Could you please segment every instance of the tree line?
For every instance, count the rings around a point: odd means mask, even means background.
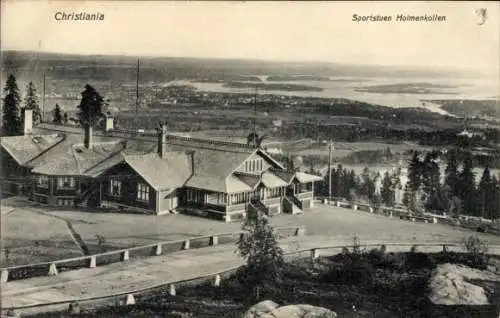
[[[33,110],[33,125],[39,124],[42,120],[42,114],[39,103],[36,88],[33,82],[29,82],[26,89],[26,95],[22,104],[19,88],[15,76],[9,75],[4,88],[2,127],[2,136],[15,136],[23,134],[24,114],[25,110]],[[80,103],[77,107],[77,122],[82,125],[88,125],[95,126],[102,125],[104,117],[103,108],[108,105],[104,102],[104,98],[99,94],[95,88],[87,84],[84,91],[81,93],[82,97]],[[68,113],[64,112],[57,103],[52,112],[52,122],[56,124],[63,124],[69,121]]]
[[[500,217],[500,186],[498,178],[492,173],[489,166],[485,165],[480,181],[476,183],[476,177],[474,171],[473,156],[471,152],[458,149],[453,149],[445,153],[430,151],[422,155],[415,151],[408,165],[408,181],[406,185],[404,203],[409,207],[417,211],[430,210],[447,212],[455,216],[466,215],[496,219]],[[446,166],[443,179],[438,165],[444,159]]]
[[[382,177],[379,172],[373,175],[366,166],[360,175],[356,175],[355,171],[344,168],[340,164],[332,168],[331,177],[331,196],[349,200],[358,200],[377,205],[381,204],[391,207],[396,205],[396,192],[401,191],[403,204],[415,213],[421,213],[425,211],[444,212],[454,216],[465,215],[495,219],[500,218],[500,181],[491,171],[490,166],[485,166],[480,179],[477,183],[474,171],[473,155],[468,151],[454,149],[444,153],[435,150],[422,153],[414,152],[408,164],[407,182],[404,186],[401,181],[401,169],[396,169],[391,172],[386,171]],[[328,185],[329,179],[327,172],[322,182],[318,183],[314,190],[317,196],[328,196],[330,190]],[[318,175],[322,174],[311,167],[308,172]],[[446,167],[442,177],[440,166],[443,162]]]
[[[393,172],[386,171],[383,176],[377,172],[374,176],[366,166],[358,176],[353,169],[348,170],[340,164],[331,168],[331,193],[332,197],[337,197],[344,198],[348,200],[359,200],[371,203],[377,205],[382,204],[393,207],[396,203],[396,191],[401,188],[400,176],[401,170],[396,168]],[[314,190],[316,196],[329,196],[330,187],[328,186],[329,176],[327,172],[322,182],[318,183]],[[318,171],[310,170],[309,172],[317,175],[321,175]],[[377,183],[380,183],[378,190]]]

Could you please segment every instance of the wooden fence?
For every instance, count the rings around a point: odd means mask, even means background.
[[[48,276],[54,276],[61,272],[69,271],[84,268],[92,268],[109,264],[126,261],[132,258],[142,258],[160,255],[188,249],[199,248],[221,244],[235,243],[246,232],[242,231],[225,233],[195,237],[171,241],[167,241],[124,249],[115,250],[107,252],[41,263],[13,266],[1,268],[1,276],[0,283],[6,283],[7,281],[27,279],[33,277]],[[276,230],[280,237],[297,236],[305,235],[305,228],[301,226],[289,226],[287,227],[277,227]]]
[[[234,266],[227,269],[194,278],[169,282],[165,282],[146,288],[117,293],[109,295],[96,297],[80,298],[49,303],[17,307],[3,308],[4,312],[10,311],[37,312],[43,311],[46,312],[64,309],[76,303],[83,307],[87,305],[99,303],[102,304],[133,305],[144,294],[164,287],[168,287],[168,295],[175,296],[176,292],[179,287],[194,285],[205,282],[210,282],[216,287],[220,286],[222,279],[229,277],[238,270],[241,266]],[[421,252],[425,253],[448,252],[463,252],[464,248],[461,244],[444,242],[440,243],[391,243],[385,244],[381,242],[376,244],[369,244],[357,246],[361,248],[379,248],[383,246],[387,252]],[[308,257],[313,261],[321,256],[333,256],[341,253],[346,249],[353,250],[355,246],[351,245],[336,245],[332,246],[322,246],[315,248],[300,249],[284,252],[286,259]],[[500,256],[500,245],[489,246],[489,254]]]

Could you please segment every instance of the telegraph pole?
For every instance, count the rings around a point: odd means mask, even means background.
[[[136,115],[138,114],[139,98],[139,58],[137,61],[137,68],[136,85]]]
[[[330,202],[332,195],[332,171],[331,167],[332,157],[332,143],[330,140],[329,147],[329,153],[328,172],[328,184],[329,194],[329,198],[328,202]]]
[[[43,89],[42,104],[41,121],[43,122],[45,118],[45,103],[46,85],[46,75],[44,70],[43,75]]]
[[[257,135],[256,130],[256,121],[257,113],[256,109],[257,105],[257,86],[255,87],[254,98],[254,105],[253,109],[254,113],[253,120],[253,141],[255,147],[257,142],[256,139]]]

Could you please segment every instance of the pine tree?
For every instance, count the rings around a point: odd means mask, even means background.
[[[239,274],[239,280],[247,286],[252,286],[255,295],[258,295],[260,289],[274,289],[282,282],[282,271],[284,264],[283,250],[279,247],[277,234],[269,223],[268,217],[261,215],[255,215],[246,219],[242,226],[242,230],[249,233],[241,237],[237,244],[239,253],[247,262]]]
[[[2,134],[6,136],[14,136],[23,134],[23,129],[21,121],[20,106],[21,99],[19,93],[19,91],[15,77],[13,75],[9,75],[4,89],[3,108],[3,113]]]
[[[440,180],[441,178],[439,166],[436,161],[438,157],[438,153],[436,151],[432,151],[427,153],[422,164],[422,178],[423,202],[424,206],[428,209],[435,210],[441,210],[444,208],[442,203],[441,192]]]
[[[81,124],[86,125],[96,126],[99,120],[104,116],[103,111],[103,106],[105,106],[103,97],[91,86],[88,83],[85,87],[85,91],[81,93],[82,97],[81,101],[78,107],[79,110],[77,115]]]
[[[53,123],[60,124],[62,124],[63,117],[61,108],[60,107],[57,103],[53,112]]]
[[[41,111],[39,105],[38,98],[36,94],[36,88],[32,81],[27,86],[27,91],[26,96],[24,102],[24,109],[27,110],[32,110],[33,112],[33,124],[38,124],[41,120]]]
[[[449,199],[454,196],[458,195],[458,175],[459,177],[458,168],[458,163],[456,151],[452,150],[447,158],[447,165],[445,171],[445,177],[444,184],[446,187],[448,192],[447,194]]]
[[[490,218],[493,213],[494,196],[495,186],[492,181],[490,170],[487,165],[485,168],[477,190],[477,206],[476,215],[488,218]]]
[[[420,187],[422,183],[422,163],[419,158],[418,154],[419,153],[415,151],[413,154],[412,158],[410,161],[408,169],[408,180],[409,190],[416,192]]]
[[[462,200],[463,204],[463,212],[468,215],[472,215],[476,214],[476,195],[475,180],[473,170],[473,166],[472,155],[468,152],[465,156],[462,170],[459,176],[458,184],[459,186],[458,193],[458,197]]]
[[[500,187],[498,179],[493,175],[492,177],[491,184],[492,193],[490,218],[494,220],[496,220],[500,219]]]
[[[381,197],[383,203],[387,206],[393,206],[395,201],[395,193],[392,180],[390,176],[389,177],[389,172],[385,172],[384,178],[382,182]]]

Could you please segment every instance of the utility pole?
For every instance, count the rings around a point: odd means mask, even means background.
[[[254,98],[254,107],[253,126],[253,143],[255,147],[257,143],[256,139],[257,137],[256,128],[256,120],[257,114],[256,110],[257,102],[257,86],[255,87]]]
[[[328,172],[328,181],[329,197],[328,202],[330,202],[332,195],[332,171],[331,167],[332,157],[332,151],[333,145],[332,147],[332,143],[330,140],[329,147],[329,153]]]
[[[46,75],[44,70],[43,75],[43,91],[42,102],[42,106],[41,121],[44,122],[45,116],[45,103],[46,85]]]
[[[137,67],[136,84],[136,115],[138,114],[139,98],[139,58],[137,61]]]

